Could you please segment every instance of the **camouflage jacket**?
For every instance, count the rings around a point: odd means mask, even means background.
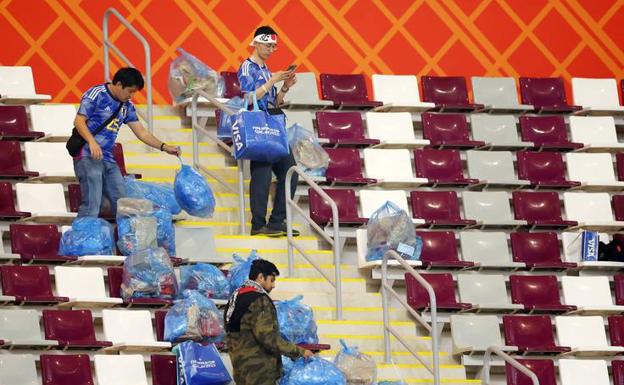
[[[295,359],[303,355],[304,350],[291,343],[286,341],[280,336],[275,306],[270,298],[266,294],[252,293],[240,294],[235,306],[242,306],[244,312],[240,320],[240,324],[236,321],[236,326],[226,325],[226,340],[234,374],[234,379],[237,385],[275,385],[282,375],[282,369],[281,354]],[[245,311],[246,303],[247,301],[248,306]],[[249,296],[245,302],[245,296]]]

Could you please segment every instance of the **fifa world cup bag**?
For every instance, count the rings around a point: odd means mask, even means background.
[[[238,114],[236,122],[232,128],[232,139],[235,152],[234,155],[235,159],[245,159],[272,163],[289,154],[288,138],[285,126],[285,114],[272,115],[265,111],[259,109],[255,92],[253,92],[253,111],[242,111]]]

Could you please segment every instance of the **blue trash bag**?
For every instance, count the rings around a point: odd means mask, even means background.
[[[284,385],[346,385],[346,378],[342,372],[331,362],[316,356],[307,360],[300,358],[296,360],[290,372],[283,382]]]
[[[222,360],[220,355],[214,344],[203,345],[192,341],[187,341],[176,346],[173,350],[176,355],[177,383],[181,385],[226,385],[231,383],[232,379]]]
[[[113,228],[110,223],[100,218],[90,217],[82,217],[74,220],[72,224],[72,228],[63,233],[59,247],[59,255],[72,256],[97,255],[114,255],[114,237]]]
[[[334,363],[344,374],[348,382],[366,385],[372,385],[375,383],[377,375],[377,369],[375,361],[368,355],[360,352],[357,347],[353,346],[351,347],[347,346],[345,341],[341,339],[340,343],[342,347],[341,351],[337,354],[334,360]]]
[[[241,109],[246,109],[247,105],[246,100],[237,96],[232,98],[223,105],[228,109],[219,109],[219,119],[217,127],[217,137],[221,139],[231,139],[232,135],[232,127],[236,121],[237,115]]]
[[[228,272],[228,280],[230,284],[230,294],[243,285],[244,282],[249,279],[249,275],[251,267],[253,261],[260,258],[257,254],[257,250],[252,250],[250,254],[247,259],[245,259],[237,254],[234,254],[233,257],[235,263]]]
[[[279,381],[278,385],[286,385],[287,381],[288,381],[288,377],[294,365],[294,361],[288,357],[283,355],[281,356],[282,366],[282,376]]]
[[[170,258],[162,247],[140,251],[127,257],[124,263],[121,288],[121,296],[125,300],[132,298],[149,298],[172,299],[176,297],[178,290],[178,284]]]
[[[394,250],[405,259],[410,260],[419,260],[422,249],[422,241],[421,237],[417,236],[414,225],[411,218],[407,213],[392,202],[388,201],[371,215],[367,227],[367,238],[368,252],[366,257],[366,261],[381,260],[386,252],[390,250]]]
[[[166,208],[174,215],[176,215],[180,213],[182,209],[176,200],[172,186],[164,184],[161,184],[138,181],[132,176],[127,176],[124,178],[126,191],[126,196],[129,198],[144,199],[149,200],[158,206]]]
[[[222,271],[214,265],[206,263],[199,263],[194,265],[185,265],[180,267],[180,291],[189,290],[196,290],[208,297],[216,299],[228,299],[230,292],[230,287],[229,282]]]
[[[280,301],[275,304],[278,320],[280,334],[286,340],[295,344],[318,344],[317,328],[312,309],[307,305],[300,303],[304,296],[300,295],[288,300]]]
[[[144,199],[124,198],[118,199],[118,206],[116,218],[118,238],[117,245],[120,251],[123,255],[128,256],[143,250],[157,247],[157,220],[153,213],[154,207],[152,202]]]
[[[176,199],[181,207],[189,214],[193,216],[207,218],[212,217],[216,203],[213,193],[208,183],[202,175],[189,165],[183,165],[176,175],[174,183],[174,190]]]
[[[156,218],[157,230],[156,234],[157,244],[159,247],[163,247],[168,252],[169,256],[176,256],[175,241],[175,228],[173,224],[172,215],[170,211],[165,208],[158,206],[154,206],[153,216]]]
[[[214,97],[222,97],[225,91],[225,82],[223,78],[220,74],[209,67],[197,58],[183,49],[178,47],[179,56],[173,60],[170,66],[168,84],[168,89],[174,101],[178,103],[182,101],[186,98],[192,96],[193,92],[201,90]]]
[[[206,342],[222,342],[224,335],[224,329],[222,316],[213,301],[197,291],[193,290],[185,290],[182,298],[175,301],[173,306],[168,311],[165,317],[164,340],[174,342],[182,340],[192,340]]]
[[[288,142],[298,166],[302,168],[309,176],[324,176],[330,160],[329,155],[321,145],[313,132],[309,131],[297,124],[294,124],[288,128]]]
[[[285,126],[285,117],[283,114],[277,115],[271,115],[267,112],[259,109],[256,98],[255,92],[253,92],[253,105],[254,107],[252,111],[242,111],[237,114],[237,119],[232,128],[232,138],[234,149],[234,155],[235,159],[246,159],[273,163],[289,154],[288,138]]]

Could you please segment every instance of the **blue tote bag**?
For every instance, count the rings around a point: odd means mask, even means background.
[[[190,341],[186,341],[173,348],[177,358],[177,373],[179,385],[226,385],[230,383],[232,379],[220,356],[214,344],[204,345]]]
[[[253,92],[253,111],[241,111],[238,115],[237,120],[232,129],[232,139],[235,152],[234,152],[235,159],[245,159],[272,163],[289,154],[288,138],[285,126],[285,114],[272,115],[265,111],[259,109],[255,92]]]

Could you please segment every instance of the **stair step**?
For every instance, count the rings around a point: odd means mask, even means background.
[[[211,229],[215,235],[221,234],[222,235],[240,235],[240,225],[238,220],[228,221],[215,220],[211,219],[199,221],[191,221],[183,220],[176,223],[175,225],[191,227],[206,227]],[[313,234],[313,230],[309,227],[295,224],[295,228],[299,229],[301,236],[309,236]],[[250,231],[251,227],[251,223],[246,221],[245,225],[246,231]]]
[[[318,334],[333,335],[338,336],[342,335],[351,337],[348,338],[356,338],[350,336],[359,336],[362,338],[379,338],[383,339],[383,322],[379,321],[336,320],[317,320]],[[421,339],[428,339],[430,337],[418,336],[415,324],[412,322],[393,321],[391,324],[401,336],[410,337],[417,337]]]
[[[280,290],[287,291],[296,291],[303,292],[308,291],[324,292],[334,294],[335,290],[333,286],[323,278],[280,278],[276,287],[275,291],[279,292]],[[344,293],[361,293],[366,291],[366,283],[365,279],[359,278],[342,278],[342,289]]]
[[[287,250],[287,237],[274,238],[263,236],[237,235],[215,235],[215,241],[217,249],[228,248],[226,249],[238,248],[242,246],[251,245],[258,250],[269,249]],[[304,250],[314,250],[319,248],[319,242],[316,237],[304,236],[300,236],[296,239]]]
[[[153,166],[160,166],[175,167],[179,169],[180,163],[177,157],[161,152],[151,152],[147,153],[139,152],[129,152],[124,149],[124,159],[126,164],[135,164],[139,169],[140,165]],[[225,167],[229,158],[231,158],[230,154],[210,153],[200,153],[200,164],[203,166],[214,166]],[[182,153],[182,159],[184,163],[190,165],[193,161],[192,153]]]
[[[377,375],[378,379],[388,379],[386,380],[411,378],[414,379],[433,379],[433,376],[425,366],[421,364],[379,364],[377,367]],[[444,378],[450,378],[460,380],[465,380],[465,369],[462,365],[450,364],[440,364],[440,375]]]
[[[343,309],[343,318],[350,320],[381,321],[383,320],[383,311],[382,307],[363,307],[359,308],[346,306]],[[313,312],[314,310],[315,319],[322,319],[331,320],[336,319],[336,307],[326,307],[312,306]],[[411,321],[409,313],[403,309],[395,308],[390,308],[389,311],[390,321]]]
[[[285,264],[288,262],[287,249],[257,249],[258,254],[264,259],[266,259],[274,263]],[[237,247],[233,248],[217,248],[217,258],[229,262],[232,260],[232,256],[235,252],[240,255],[247,255],[251,252],[251,248],[244,248]],[[305,250],[311,258],[313,258],[317,263],[324,264],[330,264],[333,260],[333,254],[331,250],[313,250]],[[296,264],[304,264],[309,263],[295,250],[294,256]],[[287,270],[285,266],[283,270]],[[326,294],[322,294],[322,296],[326,296]]]
[[[126,168],[129,173],[139,173],[148,178],[163,178],[163,180],[173,179],[180,168],[179,162],[176,164],[165,165],[157,164],[141,164],[127,163]],[[238,169],[234,166],[226,166],[224,162],[222,162],[225,158],[215,158],[216,165],[204,165],[204,167],[218,176],[227,180],[238,180]]]
[[[153,120],[154,124],[154,129],[169,130],[178,129],[182,127],[182,121],[180,116],[168,115],[155,115]],[[147,128],[147,123],[141,116],[139,119],[142,124]],[[144,116],[147,117],[147,114]]]
[[[398,349],[393,349],[391,353],[391,361],[396,364],[417,364],[420,362],[402,347]],[[369,355],[377,364],[383,364],[385,358],[383,350],[368,350],[358,349],[362,352]],[[440,364],[456,364],[456,361],[452,354],[445,352],[439,352],[439,360]],[[319,353],[322,357],[333,359],[340,350],[338,345],[336,346],[332,346],[332,350],[323,351]],[[425,362],[429,364],[432,357],[432,351],[419,351],[418,353],[420,357],[422,357]]]
[[[369,335],[333,334],[324,334],[319,332],[318,336],[320,343],[330,344],[332,347],[336,346],[336,347],[340,346],[340,339],[344,340],[349,346],[356,346],[363,351],[383,351],[384,347],[384,340],[382,335]],[[423,337],[405,336],[404,339],[408,342],[410,346],[417,350],[429,351],[431,348],[431,340],[427,337]],[[405,347],[397,340],[393,337],[391,337],[391,350],[405,350]],[[414,363],[417,362],[414,358]]]
[[[191,133],[189,129],[187,134],[184,133],[185,130],[172,130],[157,134],[154,135],[161,140],[173,145],[180,146],[182,153],[192,154],[193,152]],[[123,145],[124,151],[137,152],[153,152],[159,150],[150,150],[150,147],[138,140],[131,132],[118,140]],[[224,150],[217,144],[209,139],[200,139],[199,145],[200,149],[200,153],[220,153]]]

